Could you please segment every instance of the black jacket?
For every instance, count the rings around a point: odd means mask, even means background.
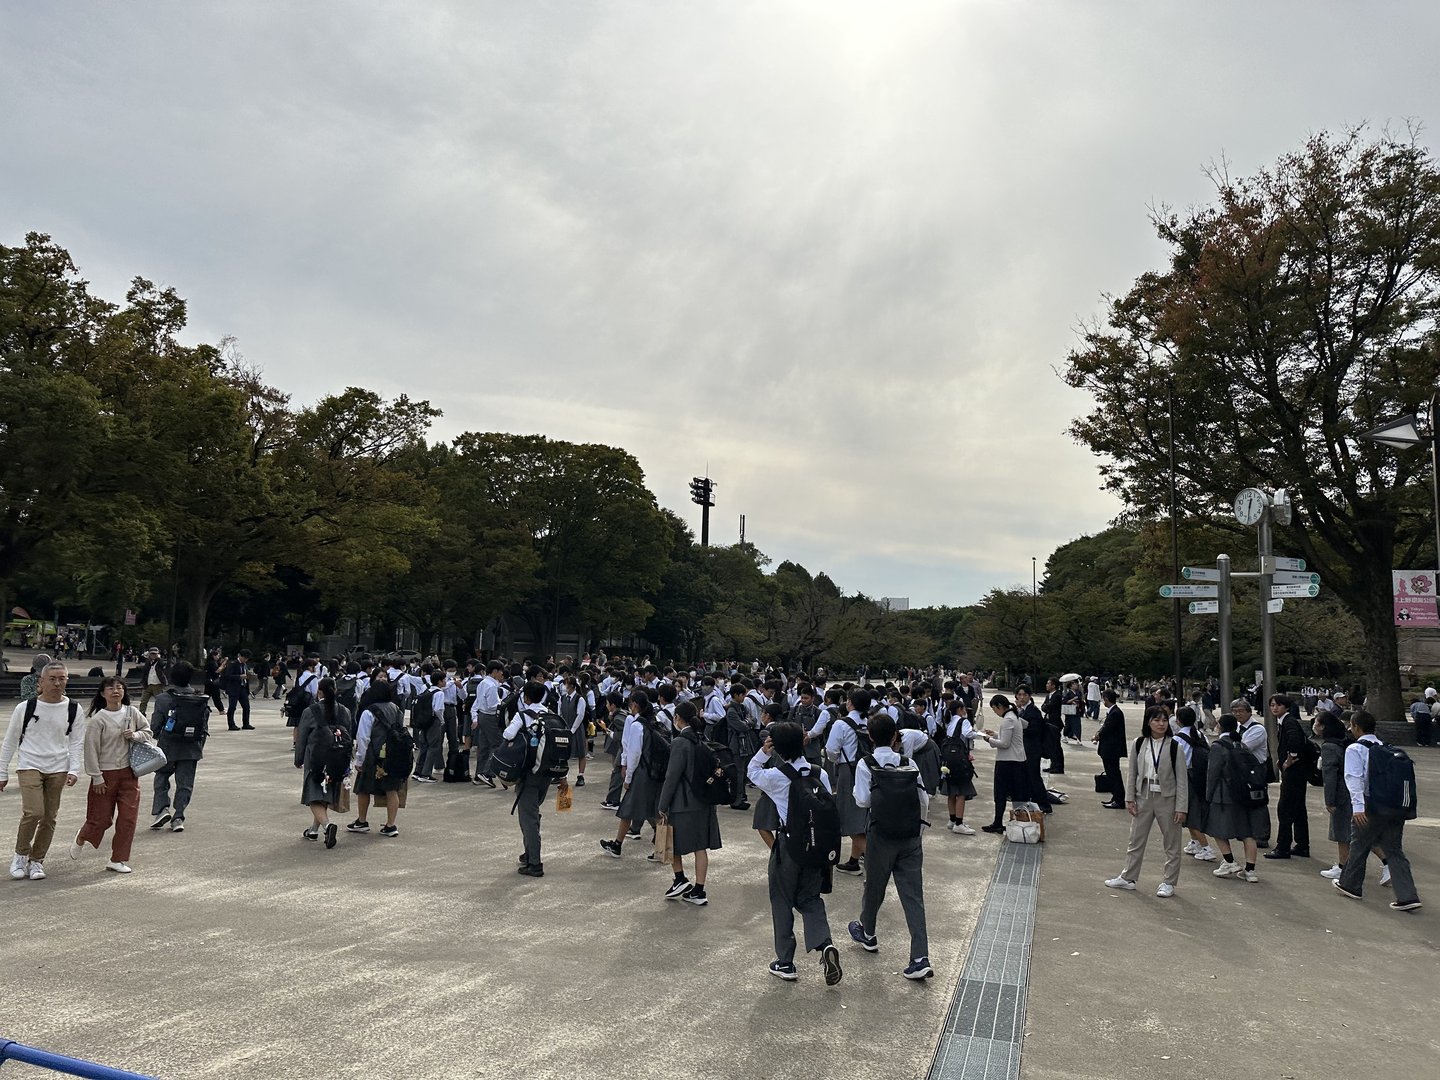
[[[1107,712],[1098,733],[1098,752],[1102,757],[1119,758],[1127,757],[1128,753],[1124,713],[1118,705],[1113,705]]]
[[[1023,740],[1027,759],[1037,760],[1045,756],[1045,746],[1047,738],[1047,732],[1041,713],[1032,700],[1019,714],[1025,722]]]

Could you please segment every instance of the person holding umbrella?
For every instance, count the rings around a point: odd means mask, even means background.
[[[1073,745],[1080,745],[1082,741],[1082,719],[1084,707],[1083,695],[1079,688],[1081,676],[1077,673],[1066,673],[1059,678],[1064,689],[1061,698],[1061,707],[1064,726],[1064,737]]]

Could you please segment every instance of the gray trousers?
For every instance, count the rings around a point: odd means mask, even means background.
[[[193,794],[193,787],[198,761],[193,759],[168,762],[154,774],[152,814],[158,814],[172,806],[169,789],[170,777],[174,777],[176,788],[173,804],[174,816],[183,817]]]
[[[453,704],[445,704],[444,709],[444,732],[447,754],[460,748],[464,733],[460,731],[458,707]]]
[[[1409,902],[1418,899],[1410,864],[1402,849],[1404,819],[1397,815],[1368,812],[1365,826],[1353,823],[1349,856],[1339,880],[1341,887],[1357,896],[1362,894],[1367,859],[1372,849],[1379,846],[1383,851],[1391,874],[1391,885],[1397,902]]]
[[[1172,886],[1177,885],[1183,854],[1183,826],[1175,822],[1176,797],[1167,798],[1144,789],[1144,784],[1138,784],[1143,790],[1131,794],[1137,806],[1137,813],[1132,822],[1125,867],[1120,877],[1136,883],[1143,862],[1146,845],[1153,825],[1158,823],[1166,859],[1162,881]]]
[[[618,806],[623,795],[624,781],[624,771],[617,756],[611,772],[609,784],[605,801],[611,805]]]
[[[793,964],[797,943],[794,931],[794,912],[798,910],[802,914],[806,951],[811,952],[822,948],[832,941],[826,910],[821,894],[824,873],[823,869],[802,867],[785,851],[785,839],[779,835],[771,851],[768,869],[768,879],[776,958],[781,964]]]
[[[494,779],[495,773],[491,759],[494,751],[501,745],[501,730],[497,713],[476,713],[476,721],[474,731],[474,742],[477,752],[475,772]]]
[[[538,868],[543,866],[541,855],[540,809],[549,787],[548,782],[537,779],[532,775],[525,778],[518,795],[517,811],[524,847],[527,864]]]
[[[429,726],[418,730],[412,729],[415,746],[415,765],[414,774],[418,776],[430,776],[437,767],[443,766],[443,726],[438,716]]]
[[[873,935],[878,911],[885,897],[888,883],[893,878],[910,935],[910,959],[928,958],[928,940],[923,892],[923,855],[920,837],[898,840],[883,835],[872,827],[868,830],[865,852],[865,873],[860,920],[866,932]]]

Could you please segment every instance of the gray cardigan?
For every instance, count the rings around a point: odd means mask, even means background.
[[[696,741],[691,735],[677,733],[672,740],[669,761],[657,805],[657,812],[668,815],[709,810],[710,805],[701,801],[695,792],[690,779],[693,771]]]
[[[1175,813],[1189,813],[1189,790],[1188,771],[1184,755],[1172,735],[1168,735],[1162,740],[1158,770],[1161,799],[1175,799]],[[1141,757],[1151,754],[1148,737],[1143,736],[1137,742],[1129,759],[1129,785],[1130,801],[1139,801],[1134,797],[1139,793]]]
[[[1007,712],[994,739],[987,737],[986,741],[997,751],[995,757],[996,762],[1026,762],[1026,755],[1023,740],[1023,731],[1027,722],[1013,711]]]

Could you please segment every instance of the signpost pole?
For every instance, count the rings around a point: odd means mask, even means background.
[[[1272,748],[1276,745],[1276,723],[1266,704],[1270,696],[1278,692],[1275,687],[1275,670],[1273,616],[1269,609],[1273,579],[1273,574],[1265,572],[1273,553],[1270,507],[1267,507],[1258,524],[1258,542],[1261,565],[1261,572],[1259,576],[1263,686],[1259,707],[1264,719],[1269,743]]]
[[[1219,661],[1221,685],[1221,695],[1220,708],[1222,712],[1228,711],[1229,703],[1233,698],[1232,650],[1231,635],[1231,581],[1230,558],[1227,553],[1217,556],[1217,567],[1220,573],[1219,602]]]

